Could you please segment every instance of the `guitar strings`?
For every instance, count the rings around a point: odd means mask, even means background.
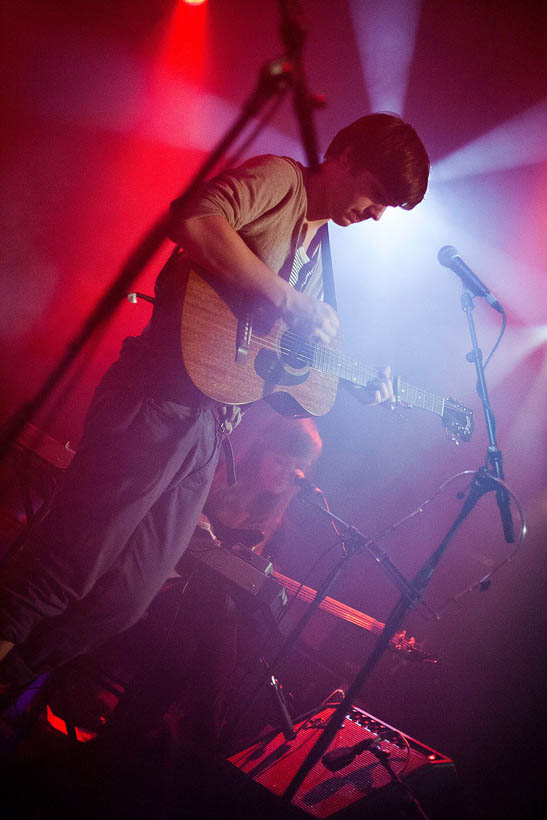
[[[304,342],[300,337],[286,330],[282,336],[291,336],[294,340],[301,342],[311,350],[310,356],[304,355],[299,351],[295,352],[288,346],[281,343],[278,344],[258,335],[252,336],[250,343],[268,350],[278,353],[289,355],[293,352],[294,360],[319,372],[325,372],[335,376],[340,377],[339,371],[345,367],[358,368],[364,370],[364,376],[381,377],[379,368],[368,365],[363,365],[346,355],[322,346]],[[414,391],[424,397],[424,402],[428,401],[431,404],[444,402],[444,408],[464,413],[463,408],[436,394],[422,389],[407,382],[402,382],[408,392]],[[313,355],[316,350],[324,357],[324,364],[329,365],[329,359],[338,358],[340,363],[334,362],[332,372],[321,368],[314,363]],[[360,381],[355,381],[360,386],[366,386],[366,380],[361,385]]]
[[[284,340],[298,342],[300,348],[295,351],[289,346],[281,342],[278,344],[258,335],[251,336],[251,342],[256,341],[273,350],[277,350],[288,355],[292,352],[297,360],[312,366],[315,359],[315,354],[322,358],[325,364],[330,364],[338,370],[352,368],[364,371],[364,376],[381,377],[380,369],[371,365],[364,365],[348,355],[324,346],[308,342],[290,330],[285,330],[282,335]]]
[[[351,381],[359,386],[367,386],[367,377],[376,378],[381,378],[381,373],[379,367],[362,364],[348,355],[321,345],[307,341],[288,328],[282,332],[282,338],[286,341],[277,343],[259,335],[251,335],[250,344],[258,345],[277,354],[284,354],[288,356],[292,353],[295,361],[316,371],[325,373]],[[467,415],[467,411],[462,407],[441,396],[403,381],[402,385],[406,388],[407,394],[411,391],[415,391],[417,395],[423,396],[424,400],[433,405],[437,402],[443,403],[443,408]],[[342,375],[342,371],[349,368],[358,371],[358,378],[354,381],[347,376]],[[286,343],[291,341],[299,343],[299,350],[295,351]],[[326,368],[320,367],[321,362]],[[315,358],[317,352],[319,361]],[[361,374],[361,370],[363,381],[361,384]]]
[[[347,372],[348,366],[355,369],[354,361],[348,359],[346,363],[335,359],[336,355],[335,351],[330,351],[326,348],[316,348],[320,355],[318,359],[313,353],[311,357],[294,350],[289,346],[272,342],[254,335],[249,343],[280,354],[292,355],[292,360],[296,365],[307,366],[316,371],[343,378],[365,387],[367,377],[379,376],[379,372],[374,370],[369,366],[360,366],[363,372],[353,378],[348,375],[344,375],[344,364]]]
[[[309,342],[292,331],[288,329],[282,332],[282,338],[290,342],[298,342],[300,351],[310,358],[313,358],[313,354],[317,352],[322,355],[326,356],[337,357],[341,363],[356,362],[346,354],[341,353],[338,351],[315,343]],[[257,335],[250,337],[265,343],[267,340]]]
[[[338,368],[348,367],[362,369],[366,375],[378,378],[381,378],[381,369],[377,366],[361,364],[356,360],[348,355],[317,344],[307,342],[292,331],[287,329],[282,335],[311,349],[311,359],[314,350],[320,352],[326,359],[330,358],[337,357],[340,363]],[[453,404],[434,393],[420,388],[407,382],[402,382],[407,389],[414,390],[430,400],[444,401],[446,406],[452,409],[459,410],[458,406]],[[291,352],[291,348],[285,349],[282,344],[276,345],[273,342],[273,346],[268,349],[278,349],[282,352],[287,354]],[[251,337],[251,341],[255,340],[262,343],[266,346],[271,344],[269,340],[258,336]],[[296,354],[303,362],[308,363],[313,367],[312,363],[307,357]]]

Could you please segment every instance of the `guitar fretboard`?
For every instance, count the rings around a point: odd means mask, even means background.
[[[353,383],[359,386],[364,386],[371,380],[378,377],[378,369],[364,364],[348,356],[318,345],[314,345],[313,353],[312,366],[316,369],[326,374],[333,375]]]
[[[315,344],[313,351],[312,367],[324,373],[335,376],[359,386],[365,387],[371,380],[379,377],[379,368],[372,366],[366,365],[351,357]],[[419,388],[394,376],[393,382],[396,399],[403,404],[429,411],[442,417],[444,413],[445,402],[444,398]]]
[[[423,390],[396,377],[394,380],[394,389],[397,399],[404,404],[407,404],[414,407],[418,407],[436,414],[442,417],[444,415],[445,399],[432,393]]]

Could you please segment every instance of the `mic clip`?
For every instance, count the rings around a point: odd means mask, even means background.
[[[301,494],[306,495],[318,495],[323,496],[323,491],[312,483],[312,482],[305,478],[303,474],[295,476],[295,483],[299,489]]]

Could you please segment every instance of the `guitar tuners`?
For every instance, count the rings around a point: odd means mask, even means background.
[[[445,436],[450,440],[457,446],[461,445],[460,444],[460,441],[454,433],[452,432],[447,428],[445,428]]]
[[[444,401],[442,419],[448,436],[458,444],[462,442],[466,442],[470,440],[474,428],[473,411],[452,397],[448,397]]]

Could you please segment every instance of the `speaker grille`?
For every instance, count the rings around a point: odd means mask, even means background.
[[[321,760],[309,772],[292,800],[293,804],[308,814],[318,818],[328,817],[392,784],[394,779],[377,754],[366,749],[340,770],[331,772]],[[275,795],[282,796],[300,766],[317,740],[321,731],[331,716],[335,707],[324,708],[308,719],[296,724],[296,739],[288,741],[280,734],[260,742],[229,758],[230,762]],[[454,766],[449,758],[427,747],[356,707],[351,707],[341,727],[328,749],[329,753],[336,749],[351,748],[364,741],[373,743],[383,752],[395,777],[403,779],[423,767]]]

